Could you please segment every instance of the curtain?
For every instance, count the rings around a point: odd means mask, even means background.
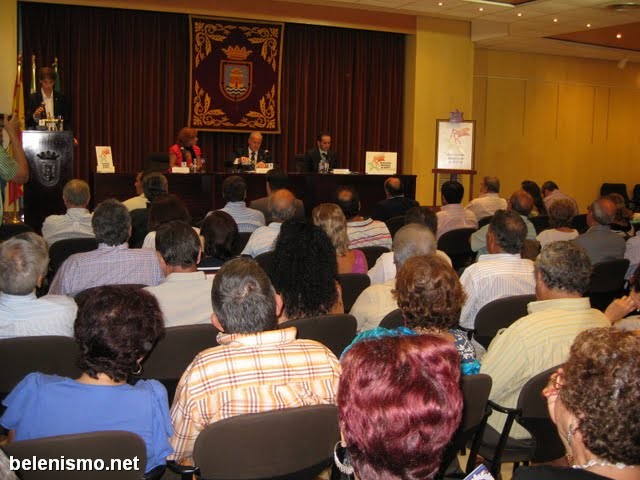
[[[87,180],[96,168],[95,145],[111,145],[117,171],[134,172],[143,168],[148,153],[167,151],[188,119],[189,41],[188,16],[180,14],[59,5],[25,2],[21,4],[25,85],[31,85],[30,57],[35,53],[38,67],[51,64],[57,56],[62,90],[72,102],[73,131],[80,144],[76,151],[75,176]],[[282,90],[282,134],[264,135],[263,146],[273,152],[274,159],[286,170],[295,171],[294,157],[315,146],[315,137],[320,130],[331,131],[334,150],[338,151],[340,167],[363,172],[365,151],[398,151],[401,165],[405,35],[399,34],[286,23],[284,37]],[[199,143],[207,160],[209,172],[221,170],[226,155],[236,147],[246,145],[248,134],[199,132]]]

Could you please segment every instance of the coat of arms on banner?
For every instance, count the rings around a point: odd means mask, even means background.
[[[191,85],[190,126],[200,130],[223,131],[251,131],[258,130],[269,133],[280,133],[280,91],[282,44],[284,24],[263,22],[259,23],[216,18],[191,16]]]

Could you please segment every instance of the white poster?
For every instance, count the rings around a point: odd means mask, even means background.
[[[97,173],[114,173],[115,170],[112,157],[111,146],[96,146],[97,166]]]
[[[452,122],[444,120],[437,120],[436,169],[459,170],[473,170],[474,138],[474,133],[475,121]]]
[[[365,165],[365,173],[370,174],[393,175],[397,173],[397,152],[366,152]]]

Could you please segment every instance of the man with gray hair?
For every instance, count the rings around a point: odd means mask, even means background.
[[[49,260],[47,245],[43,238],[34,233],[30,232],[10,239],[0,244],[0,338],[53,335],[73,337],[73,331],[77,310],[76,303],[67,296],[49,295],[37,298],[34,290],[41,285],[47,271]]]
[[[188,367],[179,382],[171,412],[174,435],[169,441],[174,449],[173,459],[182,464],[190,464],[196,438],[207,425],[233,416],[294,407],[323,404],[334,404],[341,365],[331,351],[316,341],[296,338],[296,327],[278,329],[277,320],[283,305],[282,299],[275,291],[266,273],[250,258],[238,258],[226,262],[214,278],[211,291],[212,323],[220,332],[217,337],[219,345],[199,353]]]
[[[494,176],[485,176],[480,186],[480,196],[467,204],[465,209],[473,212],[476,216],[478,220],[492,215],[498,210],[507,208],[507,201],[504,199],[499,197],[500,185],[499,179]]]
[[[295,211],[295,197],[288,189],[279,189],[270,196],[269,203],[269,209],[271,221],[268,226],[262,226],[255,230],[251,235],[244,249],[240,254],[250,256],[254,258],[260,254],[273,250],[283,222],[294,217]]]
[[[589,208],[586,219],[589,226],[589,230],[583,234],[578,236],[574,241],[585,249],[593,265],[605,261],[624,258],[626,246],[624,239],[619,235],[612,231],[610,226],[615,217],[617,208],[614,202],[605,196],[593,201]]]
[[[90,190],[89,186],[85,181],[78,179],[72,179],[66,183],[63,189],[63,200],[67,210],[65,215],[51,215],[46,218],[42,227],[42,234],[45,240],[51,245],[57,241],[70,238],[89,238],[95,236],[91,225],[92,215],[87,208],[90,198]]]
[[[536,301],[528,304],[528,315],[518,320],[495,337],[482,361],[481,373],[489,374],[494,381],[489,399],[505,407],[515,408],[522,387],[533,376],[566,360],[573,340],[582,331],[592,328],[611,326],[605,314],[590,307],[589,298],[582,296],[590,284],[591,264],[585,251],[573,242],[560,241],[548,244],[535,261],[535,285]],[[494,411],[489,420],[484,439],[489,444],[497,444],[497,438],[504,425],[505,415]],[[516,439],[526,439],[530,437],[524,428],[514,423],[510,436]]]
[[[377,327],[385,315],[398,308],[397,302],[393,297],[392,292],[395,287],[395,276],[381,284],[374,284],[365,289],[357,299],[349,313],[357,319],[357,332],[369,330]],[[393,240],[393,260],[398,271],[408,258],[436,253],[436,238],[429,228],[422,224],[413,223],[404,226],[397,232]]]
[[[72,255],[61,265],[50,286],[50,293],[72,296],[90,287],[117,284],[129,284],[158,285],[165,280],[155,251],[148,249],[130,249],[127,242],[131,234],[131,219],[128,211],[122,203],[113,199],[107,199],[96,207],[92,220],[92,226],[99,244],[96,250]]]

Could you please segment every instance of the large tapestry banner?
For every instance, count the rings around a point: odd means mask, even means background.
[[[190,94],[190,126],[199,130],[235,132],[245,132],[257,130],[268,133],[280,133],[280,93],[282,50],[284,24],[264,22],[260,23],[199,16],[190,16],[191,51]]]

